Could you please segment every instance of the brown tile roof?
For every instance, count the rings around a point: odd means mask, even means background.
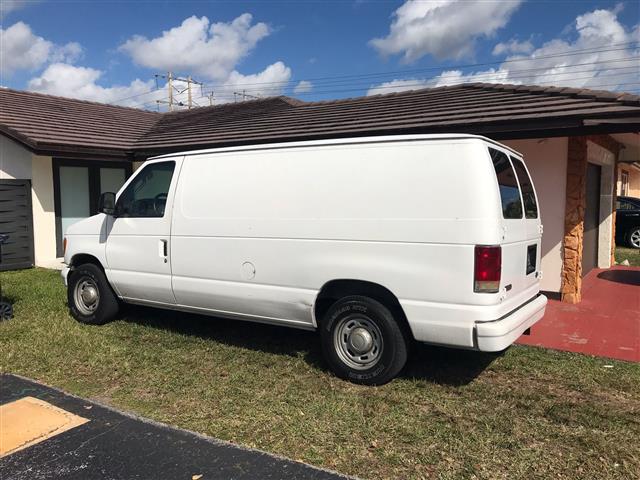
[[[84,153],[96,152],[103,155],[111,153],[116,156],[123,156],[127,151],[131,151],[136,140],[157,122],[161,114],[138,109],[114,106],[93,102],[2,88],[0,92],[0,131],[25,144],[36,152],[42,151],[75,152],[79,146]]]
[[[640,129],[640,97],[626,93],[567,88],[476,83],[356,98],[319,102],[304,102],[284,96],[162,114],[51,97],[51,104],[74,102],[74,111],[78,118],[70,119],[61,118],[65,128],[57,135],[55,122],[45,128],[50,142],[58,140],[101,143],[107,147],[119,146],[127,150],[132,149],[140,156],[197,148],[266,142],[395,133],[477,133],[499,138],[516,138],[529,135],[553,136],[594,132],[596,128],[607,128],[613,131],[636,131]],[[39,123],[27,122],[42,96],[37,96],[22,113],[22,125],[32,126],[29,135],[42,135],[43,119]],[[110,116],[104,126],[99,119],[108,112]],[[0,113],[0,124],[4,124],[4,113]],[[35,94],[14,91],[30,97]],[[82,115],[91,116],[91,122],[84,119]]]

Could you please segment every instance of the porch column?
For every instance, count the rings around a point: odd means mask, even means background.
[[[578,303],[581,299],[582,269],[583,235],[583,225],[585,212],[586,194],[587,148],[587,137],[568,137],[568,146],[565,217],[563,247],[563,262],[561,296],[562,301],[570,303]]]

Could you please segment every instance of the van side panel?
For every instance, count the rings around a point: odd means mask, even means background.
[[[186,157],[176,201],[178,212],[174,224],[174,234],[209,237],[294,238],[329,240],[391,241],[465,244],[495,242],[498,194],[493,187],[495,181],[483,142],[466,140],[455,142],[415,142],[404,144],[349,145],[213,154]]]
[[[495,298],[473,294],[473,245],[500,243],[499,198],[491,165],[484,142],[473,139],[443,142],[413,142],[405,144],[349,145],[208,154],[185,157],[175,198],[171,255],[174,292],[177,304],[233,314],[261,316],[309,325],[313,323],[312,306],[318,291],[326,282],[336,279],[359,279],[382,284],[404,302],[432,302],[447,309],[462,305],[493,305]]]

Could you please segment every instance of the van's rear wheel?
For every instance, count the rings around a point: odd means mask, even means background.
[[[69,279],[67,293],[68,304],[71,315],[79,322],[96,325],[102,325],[114,319],[118,312],[119,307],[117,298],[110,286],[102,270],[94,264],[83,264],[74,269]]]
[[[386,383],[395,377],[405,365],[408,353],[407,344],[402,331],[389,309],[379,302],[365,296],[349,296],[338,301],[329,308],[321,324],[321,336],[323,353],[332,370],[341,378],[357,383],[372,385],[378,385]]]

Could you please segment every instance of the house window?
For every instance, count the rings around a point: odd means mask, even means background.
[[[53,159],[54,198],[56,223],[56,253],[58,257],[63,256],[62,240],[66,229],[74,223],[97,213],[98,200],[101,193],[109,191],[117,192],[132,172],[131,164],[127,162],[106,162],[57,159]]]
[[[625,170],[621,170],[620,181],[621,179],[621,184],[620,193],[618,193],[622,196],[628,196],[629,188],[629,172]]]

